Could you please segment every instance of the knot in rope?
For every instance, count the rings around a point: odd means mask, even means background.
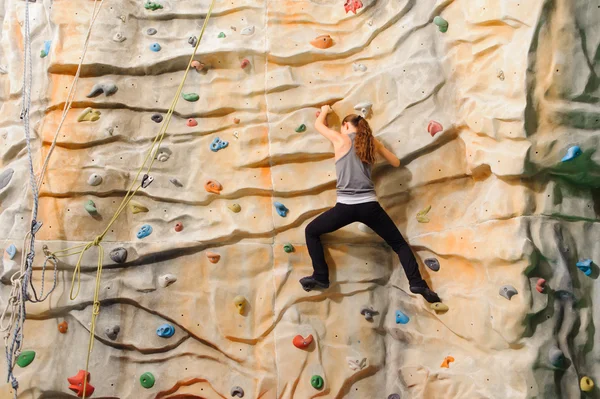
[[[102,235],[100,235],[96,237],[92,242],[93,245],[95,246],[99,246],[101,241],[102,241]]]

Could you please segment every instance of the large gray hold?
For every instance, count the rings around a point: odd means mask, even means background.
[[[110,252],[110,258],[116,263],[123,263],[126,261],[127,257],[127,251],[124,247],[119,247],[114,249]]]
[[[425,265],[431,269],[432,271],[436,271],[436,272],[440,270],[440,265],[438,260],[434,258],[429,258],[424,260]]]
[[[500,288],[499,293],[502,296],[509,300],[510,300],[513,296],[518,294],[518,291],[511,285],[505,285]]]
[[[105,330],[105,334],[107,335],[107,337],[114,341],[117,337],[120,331],[120,327],[117,325],[115,325],[111,327],[107,327]]]
[[[108,83],[100,83],[93,86],[92,90],[86,97],[90,98],[99,96],[99,95],[103,93],[107,96],[109,96],[117,92],[118,88],[115,84],[111,82],[106,82]]]
[[[2,189],[7,186],[12,178],[14,171],[14,170],[10,168],[3,171],[5,172],[0,173],[0,189]]]

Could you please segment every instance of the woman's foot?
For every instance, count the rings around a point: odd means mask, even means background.
[[[318,280],[313,276],[308,276],[301,278],[299,281],[301,284],[304,290],[308,292],[315,288],[315,287],[324,289],[329,288],[329,282],[325,282]]]
[[[437,294],[428,287],[426,286],[422,287],[418,286],[419,287],[410,287],[410,291],[413,293],[422,295],[429,303],[432,303],[441,302],[441,300]]]

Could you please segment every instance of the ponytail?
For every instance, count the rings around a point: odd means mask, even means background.
[[[362,162],[372,165],[375,160],[375,144],[371,129],[367,121],[361,115],[351,114],[346,116],[342,122],[347,122],[353,125],[357,130],[357,134],[354,142],[356,154]]]

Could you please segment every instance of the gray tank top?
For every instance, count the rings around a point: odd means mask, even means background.
[[[352,142],[351,148],[348,152],[335,162],[336,167],[337,181],[336,189],[338,196],[361,195],[370,194],[375,195],[374,184],[371,177],[371,165],[362,162],[356,153],[354,143],[356,133],[352,133],[348,135]]]

